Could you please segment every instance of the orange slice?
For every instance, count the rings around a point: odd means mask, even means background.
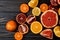
[[[38,4],[38,0],[32,0],[27,4],[32,8],[33,8],[37,6]]]
[[[44,11],[48,10],[48,5],[44,3],[40,5],[40,8],[42,12],[46,12]]]
[[[21,4],[20,9],[21,12],[26,13],[29,11],[29,6],[26,4]]]
[[[56,26],[53,31],[54,31],[55,35],[58,37],[60,37],[60,26]]]
[[[14,36],[15,39],[18,40],[22,40],[23,36],[24,35],[20,32],[16,32]]]
[[[34,21],[31,25],[31,27],[30,28],[33,33],[36,34],[40,33],[42,30],[42,26],[40,22],[36,21]]]

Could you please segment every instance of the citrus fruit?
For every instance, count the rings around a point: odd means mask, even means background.
[[[38,4],[38,0],[32,0],[27,4],[32,8],[33,8],[37,6]]]
[[[26,15],[22,13],[18,14],[16,17],[16,21],[20,24],[24,24],[26,21]]]
[[[57,0],[50,0],[52,6],[58,6]]]
[[[14,35],[14,38],[17,40],[22,40],[23,36],[24,35],[20,32],[16,32]]]
[[[42,27],[41,23],[37,22],[39,21],[34,21],[31,25],[30,30],[31,28],[31,31],[35,34],[37,34],[42,31]]]
[[[44,12],[41,16],[41,22],[44,27],[48,28],[52,28],[56,26],[58,22],[58,16],[56,12],[52,10],[48,10]]]
[[[32,15],[29,15],[26,20],[28,24],[30,24],[35,21],[36,21],[36,17]]]
[[[29,28],[28,27],[26,24],[22,24],[24,25],[20,25],[19,24],[18,31],[23,33],[24,34],[28,33]]]
[[[57,0],[57,1],[60,6],[60,0]]]
[[[60,26],[56,26],[53,31],[54,31],[55,35],[58,37],[60,37]]]
[[[55,7],[51,5],[49,5],[49,10],[53,10],[57,12],[58,12],[58,7]]]
[[[42,36],[49,39],[53,39],[53,33],[51,29],[47,29],[43,30],[40,34]]]
[[[13,20],[11,20],[7,22],[6,25],[6,30],[10,31],[14,31],[16,29],[17,25],[15,21]]]
[[[59,7],[58,13],[60,16],[60,9]]]
[[[36,7],[32,9],[32,14],[35,16],[39,16],[41,14],[41,10],[37,7]]]
[[[27,13],[29,10],[29,6],[26,4],[21,4],[20,7],[20,11],[24,13]]]
[[[48,5],[44,3],[40,5],[40,8],[42,12],[46,12],[44,11],[48,10]]]

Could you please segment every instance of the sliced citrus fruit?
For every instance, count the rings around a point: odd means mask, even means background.
[[[26,24],[22,24],[24,25],[20,25],[19,24],[18,31],[23,33],[24,34],[28,33],[29,28],[28,27]]]
[[[41,23],[37,22],[39,21],[34,21],[31,25],[30,30],[31,28],[31,31],[35,34],[37,34],[42,31],[42,27]]]
[[[27,13],[29,10],[29,6],[26,4],[21,4],[20,7],[20,11],[24,13]]]
[[[40,34],[42,36],[49,39],[53,39],[53,33],[51,29],[47,29],[43,30]]]
[[[54,31],[55,35],[58,37],[60,37],[60,26],[56,26],[53,31]]]
[[[39,16],[41,13],[40,9],[38,7],[34,7],[36,8],[32,9],[32,14],[35,16]]]
[[[48,28],[52,28],[56,26],[58,22],[58,16],[56,12],[52,10],[48,10],[44,12],[41,16],[41,22],[44,27]]]
[[[59,7],[58,13],[60,16],[60,9]]]
[[[37,6],[38,4],[38,0],[32,0],[27,4],[32,8],[33,8]]]
[[[44,3],[40,5],[40,8],[42,12],[46,12],[44,11],[48,10],[48,5]]]
[[[60,0],[57,0],[57,1],[60,6]]]
[[[36,21],[36,17],[32,15],[29,15],[26,20],[28,24],[30,24],[35,21]]]
[[[16,32],[14,35],[14,38],[17,40],[22,40],[23,36],[24,35],[20,32]]]

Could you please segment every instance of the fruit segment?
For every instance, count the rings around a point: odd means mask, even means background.
[[[51,29],[47,29],[43,30],[40,34],[42,36],[49,39],[53,39],[53,33]]]
[[[27,4],[32,8],[33,8],[37,6],[38,4],[38,0],[32,0]]]
[[[31,25],[30,30],[31,28],[31,31],[35,34],[37,34],[41,32],[43,28],[41,24],[42,23],[37,22],[39,21],[34,21]]]

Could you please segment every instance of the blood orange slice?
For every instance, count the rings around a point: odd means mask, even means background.
[[[47,29],[43,30],[40,34],[40,35],[49,39],[53,39],[53,33],[51,29]]]
[[[60,0],[57,0],[58,4],[60,4]]]
[[[58,21],[58,16],[56,12],[52,10],[47,10],[49,11],[45,11],[41,16],[41,22],[44,27],[48,28],[52,28],[57,25]]]

